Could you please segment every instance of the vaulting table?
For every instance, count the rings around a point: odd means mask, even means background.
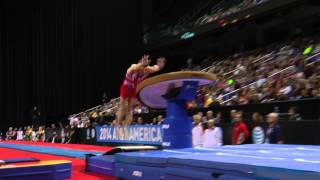
[[[215,74],[197,71],[181,71],[179,72],[175,72],[163,74],[149,78],[140,83],[137,89],[138,99],[147,106],[156,109],[162,109],[166,108],[167,114],[163,124],[163,148],[167,149],[184,148],[192,147],[192,122],[191,118],[187,116],[186,103],[196,99],[198,87],[201,86],[211,84],[215,82],[216,78]]]

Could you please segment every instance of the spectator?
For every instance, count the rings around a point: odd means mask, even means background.
[[[45,131],[43,127],[41,126],[39,126],[38,131],[36,133],[36,139],[37,141],[41,141],[44,142],[45,140]]]
[[[203,147],[210,148],[220,146],[222,146],[222,139],[223,137],[221,128],[215,126],[215,122],[212,119],[208,121],[208,129],[205,130],[204,134]]]
[[[66,133],[67,129],[62,127],[61,130],[61,143],[64,144],[65,142],[66,137],[65,139],[66,136]]]
[[[158,115],[157,120],[157,124],[159,125],[163,123],[163,119],[164,120],[162,115]]]
[[[32,139],[32,131],[33,133],[32,127],[28,126],[26,131],[25,134],[25,140],[27,141],[31,141]]]
[[[137,125],[143,125],[144,123],[142,117],[138,117],[137,121]]]
[[[210,94],[206,94],[204,98],[205,98],[204,104],[204,108],[208,108],[209,107],[213,104],[213,100]]]
[[[276,113],[269,113],[267,117],[267,119],[268,127],[266,131],[266,143],[275,144],[283,144],[284,141],[283,140],[281,127],[278,123],[278,114]]]
[[[222,120],[222,116],[221,112],[217,112],[215,119],[214,117],[215,123],[216,125],[220,124],[220,123]]]
[[[65,144],[69,144],[71,142],[72,138],[71,137],[71,133],[70,132],[66,132],[65,140]]]
[[[151,125],[157,125],[158,123],[157,118],[155,116],[152,121]]]
[[[232,143],[235,144],[241,144],[245,143],[245,142],[249,136],[249,132],[245,123],[243,122],[241,113],[238,113],[234,115],[234,121],[233,132],[233,136]]]
[[[206,117],[207,122],[208,121],[213,119],[213,113],[210,109],[208,112],[207,110]]]
[[[230,111],[230,114],[231,122],[234,122],[235,115],[237,114],[237,110],[233,109]]]
[[[192,130],[192,141],[193,147],[202,147],[203,143],[203,129],[201,121],[201,116],[197,114],[193,116],[193,126],[194,126]]]
[[[249,125],[249,132],[251,132],[251,136],[249,138],[248,143],[258,144],[262,144],[264,141],[264,131],[260,124],[258,124],[262,122],[262,118],[260,114],[261,113],[255,112],[252,115],[251,121]]]
[[[14,128],[13,131],[13,138],[11,139],[16,140],[17,136],[17,134],[18,128]]]
[[[58,138],[57,132],[55,130],[52,134],[51,139],[50,137],[49,142],[54,143],[56,143]]]
[[[18,131],[17,132],[17,136],[16,140],[19,140],[17,141],[22,140],[23,140],[23,136],[24,136],[22,128],[20,127]]]
[[[259,112],[254,112],[252,115],[252,123],[256,123],[254,124],[258,123],[261,123],[263,121],[262,117]]]
[[[31,134],[31,141],[36,141],[37,139],[35,130],[32,128],[31,131],[32,129]]]
[[[71,126],[78,126],[80,124],[79,119],[79,118],[74,115],[70,115],[69,120],[70,127]]]
[[[8,131],[6,133],[6,140],[12,140],[14,138],[15,134],[12,127],[9,127]]]
[[[300,115],[301,114],[297,113],[297,107],[294,106],[292,107],[288,110],[288,116],[289,114],[288,120],[291,121],[300,121],[301,119]]]

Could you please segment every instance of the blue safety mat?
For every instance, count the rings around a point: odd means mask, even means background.
[[[91,156],[86,158],[86,170],[89,171],[98,173],[110,176],[114,176],[115,175],[114,170],[115,170],[114,165],[114,155],[97,155],[95,156]]]
[[[212,153],[217,151],[217,149],[208,149],[202,148],[204,149],[187,148],[183,148],[185,149],[169,150],[161,150],[153,151],[135,152],[119,153],[115,155],[115,160],[118,162],[134,164],[146,165],[151,166],[165,167],[167,163],[167,158],[169,157],[173,157],[181,155],[192,154]]]
[[[4,143],[0,143],[0,147],[7,148],[17,149],[20,150],[29,151],[39,153],[49,154],[56,155],[64,156],[76,158],[85,158],[85,155],[88,154],[101,154],[101,152],[89,151],[82,150],[78,150],[62,148],[52,147],[42,146],[28,145],[16,144]]]
[[[295,179],[320,179],[320,146],[288,145],[271,145],[264,144],[260,145],[250,145],[228,146],[206,149],[208,148],[166,150],[128,153],[120,153],[115,156],[116,162],[129,164],[135,166],[138,171],[140,166],[142,173],[146,167],[160,167],[166,170],[168,178],[177,178],[184,174],[184,179],[193,179],[199,174],[204,179],[216,176],[215,179],[229,179],[229,177],[237,177],[240,179]],[[175,172],[171,169],[179,169],[177,174],[168,172]]]
[[[131,164],[121,163],[115,163],[115,175],[120,178],[131,180],[139,180],[143,179],[148,180],[160,180],[165,179],[165,175],[166,169],[164,168],[154,167],[144,166],[140,166]]]
[[[67,162],[69,163],[51,164],[45,164],[40,166],[34,165],[36,166],[27,166],[29,165],[9,168],[0,168],[0,179],[3,180],[59,180],[68,179],[71,177],[72,167],[71,162]]]

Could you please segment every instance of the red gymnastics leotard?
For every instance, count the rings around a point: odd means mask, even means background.
[[[136,98],[136,89],[139,83],[141,82],[149,76],[149,74],[148,73],[138,72],[133,72],[129,74],[127,73],[123,82],[120,89],[120,96],[123,98]]]

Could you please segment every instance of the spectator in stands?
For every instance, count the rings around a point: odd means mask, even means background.
[[[90,122],[89,118],[85,112],[82,112],[80,115],[80,122],[77,127],[80,128],[84,128],[86,123]]]
[[[157,124],[160,125],[162,124],[164,120],[162,115],[158,115],[157,120]]]
[[[52,135],[50,139],[49,140],[50,143],[57,143],[58,141],[58,136],[56,131],[52,132]]]
[[[252,114],[251,121],[248,125],[249,132],[251,133],[251,136],[249,136],[248,141],[248,143],[260,144],[263,143],[264,139],[260,138],[260,135],[257,139],[257,134],[261,135],[264,131],[260,124],[263,120],[262,117],[259,112],[255,112]]]
[[[45,129],[41,126],[39,126],[38,131],[36,133],[36,141],[40,141],[44,142],[45,140]]]
[[[8,131],[6,133],[6,140],[12,140],[14,138],[15,134],[12,127],[9,127]]]
[[[232,144],[241,144],[245,143],[245,142],[249,136],[249,132],[247,127],[245,123],[243,122],[241,112],[240,114],[239,112],[234,115],[234,119],[233,134]]]
[[[283,142],[282,130],[281,127],[278,123],[278,114],[276,113],[269,113],[267,117],[268,129],[267,127],[266,134],[266,138],[265,142],[267,143],[274,144],[283,144],[284,140]]]
[[[23,140],[24,136],[24,134],[22,129],[21,126],[17,132],[17,136],[16,140],[17,140],[20,141],[18,140]]]
[[[208,128],[204,131],[203,146],[203,147],[210,148],[220,146],[222,146],[223,143],[222,142],[223,136],[222,131],[220,127],[216,127],[213,119],[212,119],[208,121]]]
[[[219,125],[222,120],[222,113],[221,112],[217,112],[216,117],[214,118],[216,126],[218,123]]]
[[[26,141],[31,141],[32,139],[32,131],[33,133],[32,127],[28,126],[25,133],[25,137],[24,137]]]
[[[152,121],[151,125],[157,125],[158,124],[157,117],[154,117]]]
[[[263,119],[259,112],[254,112],[252,115],[252,122],[255,123],[260,123],[264,120]]]
[[[67,129],[63,127],[61,129],[61,143],[64,144],[65,142],[66,137],[65,139],[66,136],[66,133]]]
[[[301,116],[300,115],[297,111],[297,107],[294,106],[292,107],[288,110],[288,116],[289,114],[288,120],[291,121],[299,121],[301,120]]]
[[[230,111],[230,114],[231,122],[234,122],[235,115],[237,114],[237,110],[233,109]]]
[[[13,130],[14,136],[13,135],[13,140],[16,140],[17,136],[17,134],[18,128],[14,128]]]
[[[78,126],[79,122],[79,118],[74,115],[70,115],[69,120],[70,127],[71,126]]]
[[[206,118],[205,116],[206,121],[208,121],[212,119],[213,119],[213,112],[210,110],[209,109],[206,113]]]
[[[31,141],[37,141],[36,132],[32,127],[31,131],[32,129],[31,136]]]
[[[206,94],[204,98],[205,98],[204,104],[204,108],[209,108],[213,103],[213,101],[212,97],[209,93],[207,94]]]
[[[202,120],[200,115],[196,114],[197,115],[193,115],[193,124],[192,135],[192,139],[193,147],[202,147],[203,143],[203,131],[204,133],[201,121]]]
[[[138,117],[137,120],[137,125],[143,125],[144,123],[143,119],[141,118],[143,117]]]
[[[65,144],[70,144],[72,139],[71,138],[71,133],[70,132],[66,132],[65,140]]]

